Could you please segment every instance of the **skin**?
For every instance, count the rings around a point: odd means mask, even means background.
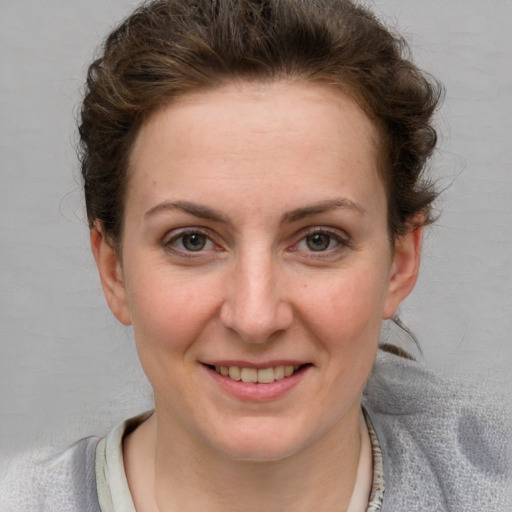
[[[142,127],[132,152],[122,239],[122,254],[117,254],[102,235],[100,222],[91,232],[92,245],[108,305],[121,323],[133,325],[139,357],[155,393],[155,414],[126,439],[124,447],[125,467],[137,510],[241,510],[313,510],[345,510],[353,488],[360,447],[358,420],[361,393],[375,360],[382,319],[390,318],[414,286],[419,266],[421,227],[408,233],[390,247],[385,189],[378,172],[378,131],[353,99],[328,85],[281,81],[272,83],[232,83],[213,90],[184,96],[154,114]],[[281,360],[308,364],[292,388],[272,399],[258,400],[235,397],[218,384],[218,376],[204,365],[224,361],[265,366]],[[183,231],[203,248],[191,252]]]

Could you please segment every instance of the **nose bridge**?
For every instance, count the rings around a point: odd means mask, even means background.
[[[249,342],[260,343],[267,341],[274,333],[284,330],[289,326],[292,316],[290,305],[286,303],[284,294],[281,287],[282,279],[279,263],[271,251],[263,248],[249,248],[240,253],[235,264],[227,287],[228,291],[221,313],[221,319],[226,327],[237,332],[240,337]]]

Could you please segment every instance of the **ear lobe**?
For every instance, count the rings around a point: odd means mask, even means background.
[[[414,287],[419,273],[423,229],[421,226],[413,229],[398,239],[395,245],[395,249],[390,279],[388,285],[388,290],[383,312],[383,318],[388,319],[394,316],[400,303],[407,297]]]
[[[91,247],[99,273],[104,295],[108,305],[115,317],[122,323],[126,325],[131,325],[131,318],[127,302],[127,298],[123,271],[121,263],[115,250],[109,243],[103,234],[101,224],[98,220],[90,231]]]

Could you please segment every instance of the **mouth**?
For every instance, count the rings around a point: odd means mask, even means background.
[[[206,365],[206,366],[220,375],[234,381],[240,381],[246,383],[251,383],[268,384],[285,379],[293,375],[302,371],[310,365],[309,363],[298,365],[281,365],[258,369],[250,367],[228,366]]]

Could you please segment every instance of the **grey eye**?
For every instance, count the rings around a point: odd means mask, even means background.
[[[200,251],[205,248],[208,238],[206,235],[199,233],[193,233],[187,234],[182,236],[182,244],[185,249],[189,251]]]
[[[323,251],[329,248],[332,240],[332,238],[329,234],[323,233],[315,233],[317,234],[310,235],[306,237],[306,243],[308,248],[313,251]]]

